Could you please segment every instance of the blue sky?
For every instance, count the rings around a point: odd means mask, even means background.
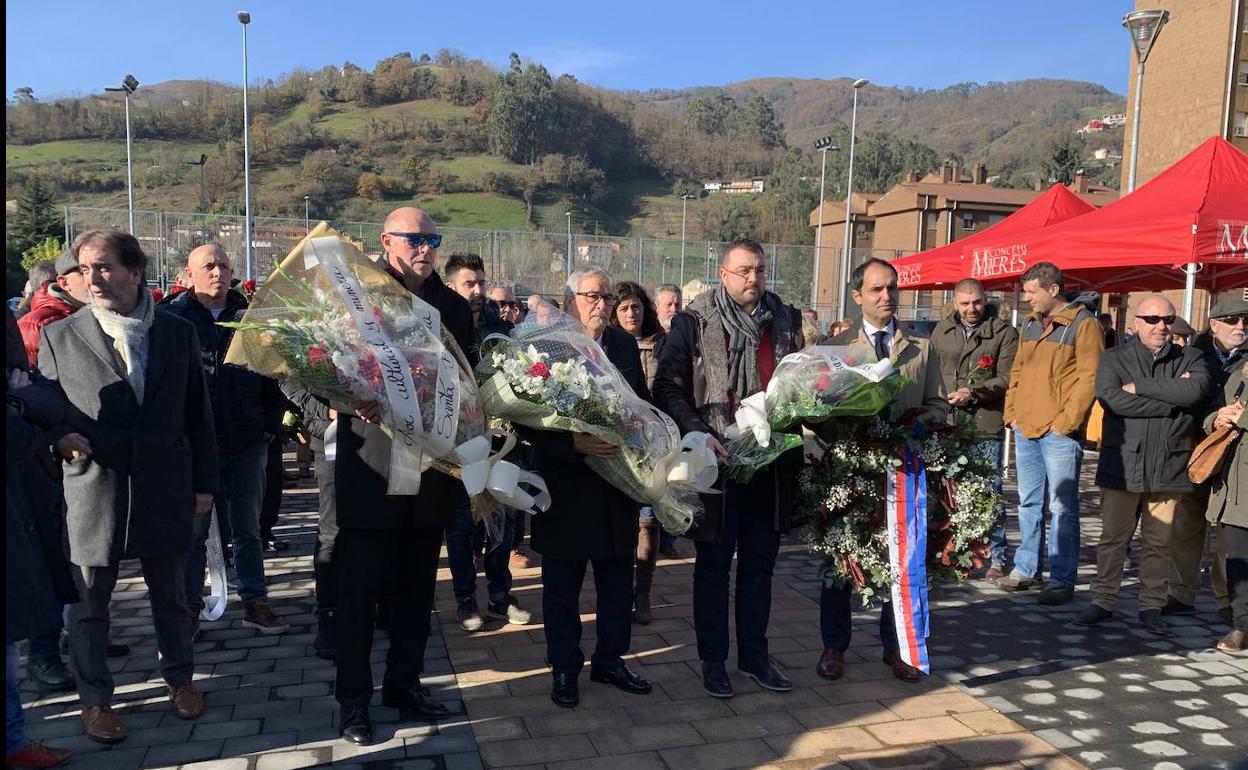
[[[863,76],[878,84],[937,88],[963,81],[988,82],[1040,77],[1088,80],[1125,94],[1129,63],[1129,40],[1119,21],[1134,4],[1129,0],[1046,0],[1042,2],[966,0],[948,5],[917,0],[755,2],[683,0],[616,2],[497,2],[493,0],[454,0],[438,2],[329,2],[325,0],[186,0],[9,0],[6,4],[6,92],[29,85],[41,99],[91,92],[133,73],[141,83],[198,78],[241,83],[241,29],[234,12],[250,10],[249,63],[252,83],[295,69],[351,61],[370,70],[377,60],[404,50],[416,55],[452,47],[502,67],[511,51],[545,64],[556,75],[566,71],[587,82],[614,88],[637,89],[714,85],[761,76],[830,77]]]

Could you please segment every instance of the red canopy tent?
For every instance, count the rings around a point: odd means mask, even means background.
[[[956,282],[973,274],[976,261],[982,253],[986,260],[997,254],[1008,257],[1009,247],[1018,235],[1074,218],[1095,210],[1094,206],[1071,192],[1064,185],[1056,184],[1047,191],[1003,220],[979,232],[950,244],[893,260],[891,264],[898,270],[900,289],[951,288]]]
[[[1248,156],[1220,137],[1213,137],[1132,193],[1100,209],[1055,225],[1026,232],[993,247],[993,253],[976,255],[974,248],[963,248],[963,275],[979,278],[989,289],[1011,286],[1030,265],[1047,260],[1061,268],[1069,286],[1090,286],[1104,293],[1183,288],[1186,279],[1184,264],[1197,264],[1196,286],[1216,291],[1248,286]]]

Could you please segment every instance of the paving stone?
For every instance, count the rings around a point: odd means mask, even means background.
[[[221,754],[222,740],[211,740],[155,746],[150,749],[144,759],[145,766],[156,767],[187,764],[194,762],[218,758]]]
[[[625,754],[700,744],[704,742],[698,731],[688,724],[682,723],[674,723],[665,725],[650,725],[620,729],[616,728],[589,733],[588,736],[600,755]]]
[[[498,767],[581,759],[597,756],[597,752],[587,736],[580,734],[495,742],[486,744],[479,748],[485,767]]]
[[[713,744],[661,750],[660,755],[665,763],[670,767],[685,770],[724,770],[728,768],[753,767],[767,763],[779,758],[779,754],[761,739],[749,739]]]
[[[256,760],[255,770],[293,770],[314,766],[330,759],[330,752],[326,749],[312,750],[293,751],[262,755]]]
[[[824,757],[881,748],[882,744],[860,727],[844,727],[843,728],[818,730],[792,735],[770,736],[763,739],[782,759],[788,760],[815,757]]]

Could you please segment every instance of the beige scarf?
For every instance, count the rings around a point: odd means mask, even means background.
[[[143,401],[145,385],[145,367],[141,352],[143,343],[150,329],[154,314],[154,306],[151,295],[144,285],[139,288],[139,302],[130,314],[124,316],[91,303],[91,310],[105,334],[113,340],[114,347],[125,366],[127,378],[140,405]]]

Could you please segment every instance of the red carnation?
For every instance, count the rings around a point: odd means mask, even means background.
[[[539,361],[530,368],[529,373],[532,376],[539,377],[543,379],[543,380],[549,378],[550,374],[549,369],[545,363]]]
[[[826,373],[822,373],[817,379],[814,384],[815,389],[818,391],[826,391],[830,385],[830,376]]]
[[[249,296],[253,295],[256,290],[256,279],[247,279],[242,282],[242,288],[245,294]]]
[[[308,352],[308,361],[311,366],[320,366],[326,363],[328,359],[327,351],[317,346],[310,346]]]
[[[978,366],[985,369],[993,366],[994,362],[994,358],[990,355],[984,355],[979,359]]]
[[[151,291],[152,299],[154,304],[159,304],[162,300],[164,296],[163,292],[158,288],[153,288]]]

